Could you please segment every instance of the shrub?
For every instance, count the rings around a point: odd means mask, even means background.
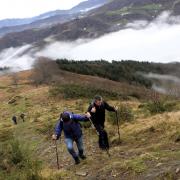
[[[150,110],[148,111],[152,114],[162,113],[165,112],[169,112],[177,109],[177,107],[175,106],[177,106],[176,102],[170,102],[163,100],[160,100],[156,101],[151,101],[147,103],[144,107],[148,110]]]
[[[125,105],[123,105],[123,104],[119,106],[118,109],[117,116],[118,114],[119,123],[125,122],[129,122],[133,120],[134,119],[134,115],[132,110],[129,106]],[[115,113],[114,112],[110,112],[109,114],[109,118],[108,118],[110,123],[114,125],[117,125],[117,118]]]
[[[57,97],[61,94],[63,94],[63,97],[67,99],[71,98],[87,98],[92,97],[96,94],[100,94],[104,97],[108,98],[115,99],[118,97],[118,93],[110,91],[103,89],[90,86],[85,86],[74,84],[64,84],[66,85],[58,86],[54,86],[50,88],[49,93],[51,97]]]
[[[20,145],[18,141],[12,141],[11,144],[11,154],[10,159],[13,164],[16,165],[24,161],[24,157],[25,158],[20,147]]]
[[[133,120],[134,119],[134,115],[132,109],[127,105],[125,105],[121,104],[119,108],[118,114],[119,116],[120,121],[124,121],[128,122]]]
[[[37,86],[43,84],[49,84],[53,83],[54,79],[55,76],[59,75],[59,70],[57,64],[52,60],[48,58],[44,57],[38,57],[34,63],[33,66],[33,72],[31,76],[30,77],[31,82]]]
[[[39,161],[37,159],[33,160],[29,151],[20,145],[19,141],[15,140],[13,140],[9,143],[1,144],[0,153],[0,172],[1,178],[5,179],[14,180],[37,180],[42,179],[40,173],[41,166]]]
[[[151,114],[153,114],[162,113],[166,111],[165,106],[163,101],[152,101],[147,104],[147,108]]]
[[[151,99],[147,104],[145,104],[143,108],[147,110],[152,114],[162,113],[166,111],[170,111],[174,108],[175,104],[176,103],[169,103],[167,100],[167,99],[160,97],[160,95],[156,92],[152,92],[151,97],[150,95]]]

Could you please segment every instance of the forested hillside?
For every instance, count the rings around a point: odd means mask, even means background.
[[[122,81],[127,82],[131,84],[136,84],[143,85],[147,87],[151,87],[152,84],[151,81],[141,75],[141,73],[153,73],[165,75],[172,75],[180,77],[179,68],[180,70],[180,63],[165,64],[157,63],[144,62],[132,61],[114,61],[110,62],[102,60],[100,61],[75,61],[71,60],[61,59],[62,60],[57,60],[57,62],[61,70],[62,69],[68,71],[77,73],[82,74],[97,76],[110,79],[116,81]]]

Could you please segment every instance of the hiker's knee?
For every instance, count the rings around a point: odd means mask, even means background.
[[[70,139],[65,139],[66,145],[69,152],[72,152],[73,150],[73,141]]]
[[[83,150],[83,138],[81,136],[76,142],[79,152],[81,150]]]

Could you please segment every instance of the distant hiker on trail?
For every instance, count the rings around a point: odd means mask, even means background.
[[[22,114],[21,112],[20,117],[23,121],[24,122],[25,121],[24,116],[25,118],[25,114],[23,112]]]
[[[75,164],[79,164],[80,162],[79,157],[82,159],[86,159],[86,156],[84,155],[83,140],[83,136],[81,128],[81,126],[79,123],[79,121],[88,121],[88,118],[84,115],[73,114],[73,113],[65,111],[60,116],[60,118],[55,128],[55,133],[52,137],[53,140],[56,140],[60,138],[63,129],[64,133],[65,139],[65,141],[67,148],[69,152],[72,156],[75,161]],[[73,147],[73,143],[75,140],[78,150],[78,155],[75,151]]]
[[[15,125],[17,125],[17,120],[16,116],[14,116],[13,115],[12,120]]]
[[[99,135],[99,146],[102,150],[106,150],[109,149],[109,145],[107,132],[106,132],[104,128],[105,118],[105,110],[116,112],[117,111],[117,107],[113,107],[108,104],[107,102],[103,101],[102,97],[98,95],[97,94],[94,98],[94,99],[88,108],[87,113],[88,118],[89,116],[96,129]]]

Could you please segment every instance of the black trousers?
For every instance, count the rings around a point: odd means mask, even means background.
[[[109,144],[108,135],[106,131],[104,130],[104,126],[103,128],[100,124],[94,124],[95,127],[98,133],[99,137],[98,144],[99,142],[99,148],[105,150],[109,149]]]

